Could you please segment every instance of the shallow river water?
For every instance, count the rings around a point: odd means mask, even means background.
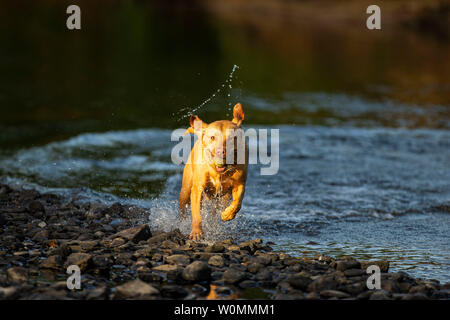
[[[279,170],[276,175],[260,175],[261,164],[251,165],[243,207],[234,221],[223,224],[213,207],[204,209],[205,240],[215,240],[230,237],[241,240],[258,237],[274,242],[277,249],[296,254],[317,251],[335,256],[350,254],[367,259],[384,258],[390,260],[394,270],[407,270],[416,276],[449,280],[448,271],[450,266],[449,211],[450,187],[450,133],[446,131],[421,129],[413,130],[380,128],[368,129],[351,127],[337,128],[318,126],[278,126],[280,134],[280,153]],[[92,201],[134,203],[149,209],[149,222],[152,227],[169,230],[177,227],[188,234],[190,221],[178,221],[177,199],[181,181],[182,166],[173,164],[170,155],[175,142],[170,141],[171,131],[159,129],[141,129],[81,135],[66,140],[32,148],[23,149],[0,159],[0,172],[6,182],[54,189]]]

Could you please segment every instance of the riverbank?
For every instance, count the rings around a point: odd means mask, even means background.
[[[141,208],[124,206],[118,203],[111,206],[100,204],[80,202],[75,199],[65,199],[58,195],[49,193],[42,194],[34,190],[15,189],[5,185],[0,186],[0,299],[239,299],[450,299],[450,283],[442,284],[435,280],[414,279],[404,272],[389,273],[389,261],[359,261],[349,256],[339,260],[318,254],[313,257],[295,257],[279,252],[274,252],[269,243],[256,239],[237,244],[229,240],[213,243],[197,243],[189,240],[177,230],[166,232],[151,229],[143,222],[148,220],[148,213]],[[367,278],[366,267],[376,263],[381,269],[381,290],[369,290],[366,285]],[[81,290],[68,291],[66,269],[70,265],[79,265],[81,272]]]

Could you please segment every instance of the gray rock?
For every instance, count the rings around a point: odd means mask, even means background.
[[[102,254],[104,255],[96,255],[92,258],[92,262],[95,267],[100,268],[109,268],[113,263],[112,258],[111,260],[111,255],[107,254]]]
[[[344,271],[350,269],[360,269],[361,265],[360,262],[356,261],[336,261],[336,270],[340,271]]]
[[[255,252],[256,250],[260,248],[260,243],[263,241],[260,239],[255,239],[257,240],[252,240],[243,242],[239,244],[239,249],[247,251],[251,253]]]
[[[429,300],[429,299],[425,294],[421,293],[418,293],[414,294],[405,294],[402,298],[402,300]]]
[[[225,263],[225,262],[222,256],[218,255],[215,255],[210,258],[209,257],[208,263],[209,265],[217,267],[223,267]]]
[[[45,208],[41,202],[36,200],[29,203],[28,208],[28,212],[33,215],[35,215],[39,213],[43,213],[45,212]]]
[[[335,290],[324,290],[320,292],[320,296],[326,298],[336,298],[341,299],[350,297],[351,296],[347,293],[341,291]]]
[[[120,237],[125,239],[129,241],[134,241],[132,242],[137,243],[140,241],[144,241],[148,239],[152,236],[148,225],[144,224],[142,225],[127,229],[121,231],[112,236],[111,238],[115,238]]]
[[[389,262],[385,260],[381,260],[377,261],[371,261],[361,262],[361,269],[367,270],[368,267],[372,265],[376,265],[380,267],[380,271],[383,273],[384,273],[388,272],[389,268]]]
[[[319,300],[320,298],[319,294],[316,292],[312,292],[308,293],[305,297],[306,300]]]
[[[48,230],[44,229],[41,229],[33,235],[32,240],[36,241],[37,242],[43,242],[49,239],[49,234]]]
[[[75,265],[79,266],[81,271],[84,271],[90,267],[92,259],[92,257],[90,254],[82,253],[71,253],[73,254],[69,255],[66,261],[65,266]]]
[[[172,255],[165,258],[166,262],[170,264],[173,264],[185,266],[189,264],[190,262],[190,257],[186,255],[178,254],[174,254],[176,255]]]
[[[338,285],[337,281],[332,277],[328,276],[319,276],[319,278],[315,279],[308,287],[308,291],[312,291],[319,292],[325,290],[336,290]]]
[[[248,265],[248,271],[255,274],[256,273],[263,268],[263,265],[259,263],[252,263]]]
[[[125,299],[136,298],[141,296],[152,295],[158,295],[159,291],[152,286],[140,280],[133,280],[121,285],[116,287],[115,298],[121,299]]]
[[[223,278],[223,272],[217,271],[215,271],[211,273],[211,279],[214,280],[218,280]]]
[[[101,285],[96,288],[92,290],[89,291],[86,297],[86,300],[104,300],[108,298],[109,291],[108,287],[104,285]]]
[[[251,280],[245,280],[239,283],[239,287],[244,289],[247,288],[251,288],[258,287],[258,282]]]
[[[289,278],[288,281],[291,286],[297,289],[299,289],[303,291],[306,291],[309,285],[311,284],[312,280],[309,278],[302,275],[297,274]]]
[[[246,273],[242,271],[232,268],[230,268],[226,270],[223,275],[223,280],[228,283],[233,284],[239,283],[240,282],[246,279]]]
[[[152,268],[152,269],[157,271],[168,272],[175,271],[179,269],[180,268],[176,265],[163,264]]]
[[[66,244],[64,243],[57,247],[52,249],[49,251],[49,255],[58,255],[62,257],[64,259],[69,255],[72,253],[72,249]]]
[[[262,269],[256,274],[255,279],[259,281],[271,281],[273,278],[273,273],[271,271],[264,269]]]
[[[22,267],[13,267],[8,269],[7,270],[6,272],[8,281],[12,283],[23,283],[28,281],[28,270]]]
[[[186,297],[189,293],[188,291],[181,286],[177,285],[166,285],[161,288],[161,295],[164,297],[172,299],[180,299]]]
[[[115,255],[114,256],[115,264],[120,265],[128,266],[132,264],[133,264],[132,257],[132,253],[128,252],[122,252]]]
[[[365,270],[361,269],[348,269],[344,271],[344,275],[347,277],[351,277],[360,276],[366,274]]]
[[[208,264],[202,261],[195,261],[187,266],[183,271],[182,275],[183,279],[187,280],[188,281],[205,281],[210,279],[211,275],[211,269],[208,265]]]
[[[372,294],[371,293],[370,300],[390,300],[391,296],[388,292],[382,289],[378,290],[375,290]]]
[[[178,244],[171,240],[165,240],[161,243],[161,247],[167,249],[176,249],[180,247]]]
[[[224,251],[225,249],[224,245],[223,245],[219,243],[215,243],[205,248],[205,252],[214,253],[220,253]]]
[[[115,203],[109,207],[103,209],[101,212],[102,215],[108,215],[116,217],[118,216],[122,216],[125,212],[125,208],[118,202]]]
[[[12,286],[10,287],[0,287],[0,298],[1,300],[5,300],[14,299],[18,297],[19,293],[19,291],[17,287],[12,287]]]
[[[369,299],[374,291],[372,290],[368,290],[364,291],[359,294],[358,294],[356,298],[359,300],[365,300]]]
[[[47,269],[58,270],[61,268],[62,264],[62,259],[61,257],[57,255],[53,255],[42,261],[41,262],[38,266],[42,269]]]
[[[381,283],[381,288],[385,290],[390,293],[399,293],[400,291],[397,285],[397,283],[392,280],[382,280]]]

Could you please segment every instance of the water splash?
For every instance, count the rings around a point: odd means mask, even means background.
[[[165,191],[153,202],[149,209],[148,224],[152,230],[159,230],[169,232],[178,229],[184,234],[189,235],[191,231],[192,220],[190,208],[186,213],[186,217],[181,219],[176,197],[178,194],[181,181],[181,175],[177,175],[170,177],[167,181]],[[202,204],[201,215],[202,219],[203,239],[206,242],[219,241],[226,239],[232,239],[238,241],[252,237],[242,231],[247,229],[249,223],[248,219],[242,219],[242,217],[224,223],[221,219],[221,212],[227,207],[228,203],[212,199],[212,201],[204,201]],[[252,230],[256,230],[253,226]]]
[[[199,105],[194,108],[188,107],[184,107],[179,110],[176,114],[178,115],[183,114],[176,121],[180,121],[195,114],[196,113],[217,96],[226,86],[231,92],[232,86],[232,82],[234,75],[235,71],[240,68],[239,67],[238,65],[234,65],[231,72],[230,73],[227,80],[210,96]],[[232,101],[228,102],[228,110],[231,110],[231,102]],[[231,97],[231,93],[227,93],[227,97]],[[186,113],[184,113],[188,110],[191,110]],[[175,113],[172,115],[175,116]]]

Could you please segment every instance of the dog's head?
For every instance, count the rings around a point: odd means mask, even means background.
[[[216,121],[209,124],[205,123],[197,116],[191,116],[190,121],[190,126],[185,133],[195,133],[201,140],[204,158],[201,160],[212,166],[219,173],[225,172],[227,167],[235,164],[238,159],[238,151],[244,149],[239,147],[240,141],[243,142],[238,138],[242,131],[239,131],[241,124],[244,119],[244,112],[242,104],[238,103],[234,106],[233,113],[233,121],[225,120]],[[234,154],[232,163],[227,163],[227,154],[231,153]]]

